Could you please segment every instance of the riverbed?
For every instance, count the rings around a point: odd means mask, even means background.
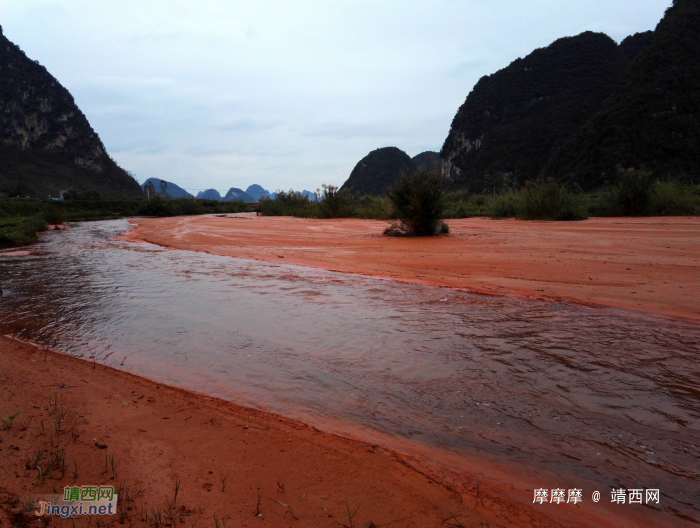
[[[172,249],[113,239],[128,228],[126,220],[74,224],[67,230],[46,233],[30,255],[0,257],[0,332],[191,390],[202,392],[304,421],[323,430],[375,442],[409,455],[438,471],[442,468],[510,488],[526,502],[536,488],[583,488],[585,511],[631,519],[653,518],[659,525],[682,526],[700,520],[700,363],[700,327],[691,322],[631,310],[586,306],[548,300],[482,295],[454,289],[402,283],[367,276]],[[611,489],[661,489],[660,505],[644,506],[611,504]],[[594,505],[589,497],[598,490],[604,499]]]

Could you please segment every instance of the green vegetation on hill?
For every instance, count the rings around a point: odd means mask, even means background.
[[[0,160],[0,194],[15,196],[56,197],[61,190],[73,189],[79,192],[94,190],[104,197],[137,199],[141,197],[141,190],[137,182],[109,157],[99,137],[75,103],[70,93],[39,63],[28,58],[23,51],[4,36],[0,26]]]
[[[700,179],[700,52],[700,3],[696,0],[674,0],[648,42],[643,46],[612,94],[604,103],[600,111],[566,142],[547,165],[546,174],[561,181],[577,185],[584,189],[594,189],[606,183],[616,183],[620,168],[643,168],[657,178],[674,178],[691,181]]]
[[[620,49],[630,61],[634,60],[642,48],[649,40],[653,34],[652,30],[635,34],[627,37],[620,43]]]
[[[441,151],[445,175],[455,188],[465,188],[473,192],[481,192],[522,187],[526,181],[537,179],[550,156],[570,135],[574,133],[599,109],[604,100],[610,95],[628,63],[627,57],[614,41],[605,34],[586,32],[574,37],[561,38],[546,48],[536,50],[523,59],[517,59],[507,67],[479,81],[457,113]]]
[[[413,173],[416,169],[416,165],[405,152],[395,147],[385,147],[373,151],[359,161],[340,190],[361,196],[368,195],[380,195],[385,193],[394,183],[401,174]]]
[[[412,160],[418,169],[422,168],[440,171],[442,162],[439,152],[429,151],[425,151],[413,157]]]

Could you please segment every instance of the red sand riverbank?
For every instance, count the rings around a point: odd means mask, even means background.
[[[133,241],[146,241],[163,246],[266,261],[292,263],[321,268],[390,278],[394,280],[468,289],[475,292],[560,299],[649,311],[668,316],[700,320],[700,217],[657,218],[595,218],[580,222],[541,222],[476,218],[449,221],[450,235],[436,238],[390,238],[381,236],[386,222],[354,219],[327,220],[230,215],[226,217],[206,216],[145,219],[132,220],[133,228],[122,238]]]
[[[100,365],[47,351],[0,336],[0,417],[19,413],[11,429],[0,431],[0,527],[12,526],[22,517],[21,500],[35,493],[62,492],[63,486],[92,484],[128,487],[134,500],[121,502],[119,514],[106,522],[128,526],[146,526],[141,511],[165,513],[166,497],[172,501],[176,479],[181,482],[177,510],[183,522],[203,527],[214,526],[214,515],[227,518],[228,526],[319,527],[350,526],[346,507],[358,508],[351,525],[396,527],[457,526],[456,518],[462,526],[552,527],[561,526],[528,506],[517,503],[499,491],[482,486],[478,488],[468,481],[452,486],[427,477],[412,467],[409,460],[370,444],[326,434],[298,422],[166,386]],[[65,451],[66,470],[45,471],[45,481],[40,485],[34,463],[37,451],[47,454],[58,448]],[[62,410],[67,411],[56,436],[56,413]],[[115,471],[104,457],[114,457]],[[78,526],[86,525],[86,519],[77,519]],[[46,457],[38,465],[46,467]]]

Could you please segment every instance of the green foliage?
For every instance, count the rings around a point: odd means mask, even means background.
[[[311,202],[307,196],[299,194],[290,189],[289,191],[284,191],[278,190],[276,198],[272,199],[264,197],[259,200],[260,213],[265,216],[290,216],[305,217],[314,216],[311,211]]]
[[[46,223],[41,215],[40,216],[0,218],[0,247],[23,243],[35,240],[37,233],[46,229]]]
[[[539,181],[526,187],[522,191],[522,218],[527,219],[566,220],[567,221],[587,219],[586,208],[582,195],[571,192],[564,185],[551,181]]]
[[[23,51],[0,33],[0,98],[0,193],[13,196],[58,196],[60,190],[75,189],[79,192],[94,190],[110,198],[138,198],[141,190],[134,178],[116,164],[106,152],[104,146],[84,115],[76,105],[72,96],[43,66],[27,57]]]
[[[491,207],[490,216],[495,219],[513,217],[521,217],[523,208],[522,199],[522,194],[511,190],[508,190],[495,196],[491,202]]]
[[[441,174],[427,169],[422,169],[414,174],[402,174],[387,194],[394,207],[392,216],[398,219],[384,233],[395,236],[407,235],[416,236],[431,236],[444,231],[442,227],[445,209],[445,192],[443,188]]]
[[[391,204],[388,198],[383,196],[368,196],[358,197],[331,185],[323,184],[323,191],[318,195],[319,201],[314,201],[291,190],[286,192],[278,191],[276,199],[262,198],[259,202],[259,210],[262,215],[269,216],[291,216],[309,218],[356,218],[389,219]]]
[[[611,204],[611,211],[616,211],[622,216],[640,216],[648,214],[651,210],[652,193],[650,175],[648,172],[631,169],[625,170],[619,169],[618,183],[609,190],[608,195],[612,201]]]
[[[610,94],[628,64],[626,56],[612,39],[604,34],[587,32],[577,36],[560,39],[545,48],[536,50],[523,59],[517,59],[507,67],[491,75],[481,78],[455,116],[441,152],[442,159],[450,162],[449,175],[454,185],[479,193],[489,193],[509,188],[520,189],[527,180],[535,180],[554,151],[592,116]]]
[[[194,214],[220,214],[253,211],[256,205],[237,201],[229,202],[222,202],[210,200],[184,199],[165,199],[157,198],[149,201],[139,200],[122,201],[104,200],[85,200],[77,199],[56,201],[52,200],[24,199],[0,197],[0,247],[27,243],[35,240],[38,232],[46,229],[47,225],[73,221],[111,219],[126,216],[172,216]]]
[[[644,168],[656,179],[676,179],[697,182],[700,175],[700,63],[700,3],[695,0],[675,0],[647,43],[643,46],[614,91],[598,111],[577,133],[573,135],[551,159],[544,172],[548,176],[574,184],[586,190],[593,190],[603,186],[617,184],[618,166]]]
[[[318,205],[319,213],[319,218],[340,218],[353,216],[354,203],[355,201],[351,195],[347,192],[341,191],[336,186],[323,184],[322,189],[321,200]]]
[[[481,194],[472,194],[465,190],[448,192],[445,195],[445,218],[466,218],[480,216],[488,216],[490,212],[489,196]]]
[[[412,159],[403,151],[395,147],[386,147],[374,150],[357,163],[346,182],[342,185],[341,190],[357,196],[373,195],[377,196],[385,194],[397,180],[402,173],[411,173],[416,170],[416,166]]]
[[[700,185],[693,185],[681,182],[677,180],[655,181],[652,190],[653,207],[655,214],[667,216],[700,215]]]
[[[603,189],[592,195],[590,210],[592,215],[599,216],[657,216],[700,215],[700,185],[688,183],[673,179],[652,181],[648,172],[627,169],[623,171],[617,184]]]

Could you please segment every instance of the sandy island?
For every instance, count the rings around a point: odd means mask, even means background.
[[[547,298],[641,310],[693,320],[700,320],[700,217],[631,218],[594,218],[579,222],[541,222],[476,218],[449,221],[450,235],[434,238],[390,238],[381,236],[387,222],[354,219],[324,220],[240,215],[142,219],[132,220],[133,228],[122,238],[133,241],[146,241],[163,246],[266,261],[291,263],[320,268],[389,278],[394,280],[466,289],[479,293]]]

